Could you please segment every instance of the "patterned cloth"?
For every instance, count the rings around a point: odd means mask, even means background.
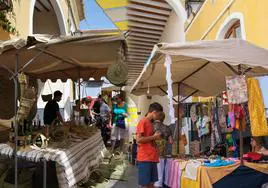
[[[258,80],[254,78],[249,78],[248,81],[248,87],[249,99],[248,106],[250,118],[251,126],[251,130],[252,136],[267,136],[268,134],[268,129],[265,111],[265,107],[263,101],[263,99],[260,87],[259,86]]]
[[[247,85],[246,81],[245,76],[229,76],[227,77],[226,78],[226,82],[228,98],[228,102],[231,104],[240,104],[248,101]]]
[[[97,132],[96,134],[88,139],[83,141],[79,143],[73,143],[66,149],[54,149],[52,148],[42,149],[34,147],[30,147],[26,149],[23,149],[17,152],[19,158],[25,159],[29,161],[35,162],[39,162],[44,159],[47,161],[56,161],[56,169],[59,186],[61,188],[71,187],[75,187],[77,183],[87,176],[89,172],[89,168],[97,165],[102,157],[101,153],[105,151],[105,147],[102,140],[101,133]],[[13,148],[6,144],[0,144],[0,156],[9,158],[13,158]]]

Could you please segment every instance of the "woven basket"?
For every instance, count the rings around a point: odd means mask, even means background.
[[[44,102],[48,102],[48,101],[52,100],[52,94],[47,94],[49,95],[41,95],[41,97]]]
[[[18,116],[17,117],[18,120],[26,119],[28,116],[32,107],[35,102],[35,99],[27,99],[23,97],[21,97],[20,104],[20,106],[17,113]]]

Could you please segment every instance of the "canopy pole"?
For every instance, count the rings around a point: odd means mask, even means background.
[[[14,71],[15,77],[12,78],[14,82],[14,120],[15,138],[15,149],[13,151],[14,158],[15,164],[15,186],[13,187],[17,188],[18,186],[18,158],[17,153],[18,145],[17,147],[18,141],[18,130],[17,117],[16,119],[17,113],[17,108],[18,90],[18,78],[17,80],[18,73],[19,59],[19,55],[17,52],[16,56],[15,69]]]
[[[18,69],[18,68],[17,66],[17,71],[15,71],[15,72],[11,78],[9,79],[13,79],[15,76],[16,78],[19,72],[23,71],[23,69],[24,69],[28,66],[36,59],[44,52],[42,51],[41,50],[38,54],[31,59],[22,67]]]
[[[178,112],[177,117],[178,115],[177,120],[177,126],[176,124],[177,128],[177,136],[178,134],[177,141],[177,153],[178,155],[180,151],[179,147],[180,143],[180,129],[181,131],[180,123],[180,119],[181,121],[180,116],[181,111],[180,113],[180,106],[181,104],[180,99],[181,87],[181,83],[180,81],[177,85],[178,89],[177,87],[178,91],[178,110],[177,110]]]
[[[240,164],[243,165],[244,165],[243,159],[244,149],[244,143],[243,136],[242,132],[243,134],[242,120],[239,120],[239,133],[240,147],[240,151],[239,149],[240,153]],[[242,71],[240,63],[238,66],[238,74],[241,75],[242,75]]]
[[[169,94],[164,90],[164,89],[159,86],[158,88],[164,93],[167,95]],[[173,96],[172,100],[173,98],[173,101],[177,103],[178,102]]]
[[[80,126],[81,112],[81,108],[80,110],[81,107],[81,103],[80,105],[81,99],[81,81],[80,76],[81,78],[80,71],[80,67],[78,67],[78,93],[79,105],[79,109],[78,107],[79,111],[79,123],[78,123]]]
[[[197,93],[198,92],[200,91],[198,89],[194,91],[190,94],[181,100],[180,103],[184,102],[186,100],[190,97]]]

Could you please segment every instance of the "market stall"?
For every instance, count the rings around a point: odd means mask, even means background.
[[[95,33],[77,36],[64,36],[36,35],[25,38],[14,38],[9,41],[5,41],[0,44],[1,51],[0,60],[0,66],[7,70],[14,82],[15,86],[15,114],[15,118],[9,123],[14,131],[14,139],[9,140],[15,144],[1,144],[1,148],[0,155],[4,157],[10,157],[14,158],[15,164],[15,175],[14,182],[16,188],[18,185],[18,159],[21,158],[31,161],[44,163],[44,176],[43,187],[46,187],[46,161],[56,161],[57,175],[60,187],[72,187],[88,174],[89,167],[97,165],[104,148],[99,131],[85,130],[80,134],[74,130],[72,136],[68,137],[61,141],[66,145],[61,150],[57,139],[47,145],[47,140],[43,136],[38,134],[38,140],[43,143],[38,147],[30,146],[35,143],[35,138],[28,129],[37,125],[29,123],[20,124],[24,121],[35,99],[32,97],[35,93],[36,88],[32,88],[27,80],[18,77],[24,74],[33,78],[44,80],[49,79],[54,80],[59,79],[64,80],[68,79],[77,80],[83,79],[87,80],[91,77],[97,79],[107,74],[112,75],[121,70],[120,67],[126,67],[124,62],[125,48],[124,36],[120,34],[93,34]],[[60,133],[60,136],[71,133],[72,127],[67,133],[63,131],[56,131],[59,127],[55,127],[55,132]],[[24,85],[20,90],[20,98],[18,98],[18,85]],[[18,109],[17,107],[17,100],[21,101]],[[110,82],[114,81],[112,76],[110,76]],[[124,82],[124,78],[120,77],[122,82]],[[40,126],[38,132],[42,133]],[[89,134],[86,137],[81,134]],[[119,79],[115,79],[117,83]]]
[[[67,133],[68,134],[73,134],[69,138],[65,138],[60,141],[55,141],[49,142],[48,146],[44,148],[39,147],[35,145],[29,145],[21,146],[17,152],[18,159],[23,159],[32,162],[37,163],[45,161],[47,162],[52,161],[56,162],[56,168],[57,176],[59,187],[72,187],[74,186],[90,174],[90,169],[99,164],[100,161],[103,157],[106,150],[104,145],[102,139],[100,132],[95,129],[81,129],[79,135],[78,132],[79,128],[74,129]],[[14,151],[14,146],[10,142],[8,143],[0,144],[0,155],[7,158],[12,159]]]
[[[240,161],[232,161],[232,164],[237,163],[242,166],[244,162],[242,159],[243,153],[243,133],[245,125],[249,127],[253,136],[267,136],[267,123],[265,115],[265,108],[260,86],[262,81],[258,81],[259,77],[267,74],[268,65],[266,61],[268,57],[268,51],[243,40],[233,40],[203,41],[169,44],[160,44],[156,45],[152,53],[139,78],[132,88],[132,93],[138,95],[143,94],[156,95],[168,95],[170,109],[169,114],[175,123],[174,108],[174,96],[178,96],[178,104],[182,103],[185,99],[191,96],[214,96],[214,101],[205,107],[210,109],[208,114],[204,114],[209,118],[204,118],[203,112],[201,118],[197,117],[195,112],[190,117],[197,127],[200,139],[209,131],[210,145],[217,143],[208,151],[212,151],[214,146],[222,142],[222,139],[218,139],[222,133],[226,135],[236,129],[239,133],[239,147],[236,144],[233,148],[239,148],[239,151]],[[205,182],[202,169],[205,164],[202,160],[208,157],[200,157],[201,161],[194,165],[195,173],[200,172],[201,182]],[[222,91],[226,91],[228,95],[227,106],[225,102]],[[175,133],[179,132],[181,135],[181,128],[178,120]],[[195,178],[193,187],[199,187],[200,185]],[[230,161],[228,158],[221,161],[226,164]],[[174,156],[183,160],[186,157],[178,156]],[[212,163],[216,161],[210,159],[208,163]],[[190,113],[197,110],[197,108],[193,108]],[[223,177],[232,172],[229,170]],[[230,139],[226,136],[226,142]],[[183,174],[179,179],[185,177]],[[258,110],[258,114],[253,112]],[[180,113],[178,109],[178,118]],[[185,185],[190,185],[189,182]],[[204,120],[209,119],[209,121]]]

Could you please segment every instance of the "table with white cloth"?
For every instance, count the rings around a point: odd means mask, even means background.
[[[100,130],[95,133],[89,138],[85,140],[78,142],[65,141],[61,143],[52,143],[48,148],[44,149],[39,148],[34,146],[21,147],[17,153],[17,154],[20,159],[24,159],[28,161],[37,163],[43,160],[56,162],[56,170],[58,182],[60,188],[73,187],[90,173],[90,168],[96,166],[100,161],[104,155],[105,149],[101,135]],[[13,154],[14,150],[7,142],[6,144],[0,144],[0,156],[2,157],[13,158]]]

